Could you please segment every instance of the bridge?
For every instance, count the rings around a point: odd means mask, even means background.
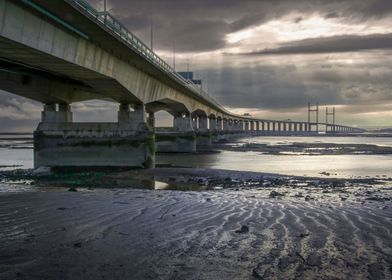
[[[190,80],[186,79],[178,73],[109,13],[99,11],[84,0],[0,0],[0,89],[43,103],[42,118],[34,135],[34,166],[109,166],[150,167],[154,165],[155,151],[180,152],[195,152],[198,146],[207,145],[213,140],[232,135],[248,134],[275,135],[302,135],[317,134],[318,126],[325,125],[328,133],[358,133],[364,130],[348,126],[325,123],[259,119],[248,116],[242,116],[231,113]],[[108,100],[119,104],[117,123],[73,123],[71,104],[88,100]],[[155,113],[163,110],[173,115],[173,130],[155,129]]]

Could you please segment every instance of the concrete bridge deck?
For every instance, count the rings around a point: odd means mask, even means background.
[[[35,166],[74,165],[104,165],[149,167],[154,163],[155,113],[162,110],[169,112],[174,117],[173,128],[181,140],[181,145],[174,145],[174,150],[185,148],[193,152],[197,137],[208,143],[207,136],[215,133],[224,134],[262,132],[281,135],[316,133],[319,125],[324,125],[332,133],[363,132],[359,129],[342,125],[276,120],[267,120],[232,114],[189,80],[182,77],[110,14],[98,11],[85,0],[21,0],[17,1],[0,0],[0,89],[41,102],[43,105],[42,120],[36,131],[35,152]],[[111,124],[79,124],[73,122],[71,107],[73,103],[92,99],[108,100],[119,103],[118,122]],[[187,138],[190,134],[196,137]]]

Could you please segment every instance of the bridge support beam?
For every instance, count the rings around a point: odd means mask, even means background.
[[[55,110],[57,106],[52,105],[45,105],[42,115],[42,120],[34,134],[34,167],[36,168],[44,166],[49,167],[78,167],[95,168],[99,167],[112,168],[149,168],[154,166],[155,160],[155,145],[153,133],[148,127],[146,123],[144,106],[136,105],[133,111],[129,110],[129,105],[121,104],[120,107],[118,123],[72,123],[72,113],[68,104],[62,104],[58,105],[58,111]]]

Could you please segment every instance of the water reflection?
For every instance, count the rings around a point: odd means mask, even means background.
[[[377,155],[362,153],[347,155],[315,155],[311,156],[288,152],[283,155],[264,154],[260,152],[245,152],[224,151],[220,153],[198,154],[158,154],[156,159],[157,165],[163,165],[198,168],[214,168],[234,170],[276,173],[291,175],[324,176],[322,172],[329,173],[331,177],[343,177],[347,178],[360,176],[365,177],[387,176],[392,178],[392,155]],[[392,138],[384,137],[289,137],[285,138],[279,137],[255,137],[242,139],[242,143],[252,142],[253,143],[275,145],[286,145],[294,143],[321,143],[354,144],[373,144],[392,147]],[[33,153],[32,146],[28,149],[15,149],[11,147],[31,141],[31,135],[0,135],[0,170],[8,170],[18,168],[28,169],[33,167]],[[159,182],[139,182],[143,187],[151,189],[177,189],[174,185],[167,186]],[[202,189],[197,184],[194,189]],[[313,151],[317,148],[308,148]]]

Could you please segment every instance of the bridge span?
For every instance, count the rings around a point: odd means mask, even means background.
[[[150,167],[154,165],[155,150],[177,152],[195,152],[198,145],[208,145],[210,141],[223,136],[250,133],[268,135],[302,135],[317,134],[318,123],[308,122],[258,119],[234,114],[228,111],[191,81],[180,75],[109,13],[98,11],[85,0],[0,0],[0,89],[41,102],[43,106],[42,118],[34,135],[34,166],[109,166]],[[73,123],[71,104],[87,100],[107,100],[119,103],[117,123]],[[169,112],[174,118],[172,130],[155,129],[155,113],[162,110]],[[364,130],[343,125],[325,124],[328,133],[358,133]]]

